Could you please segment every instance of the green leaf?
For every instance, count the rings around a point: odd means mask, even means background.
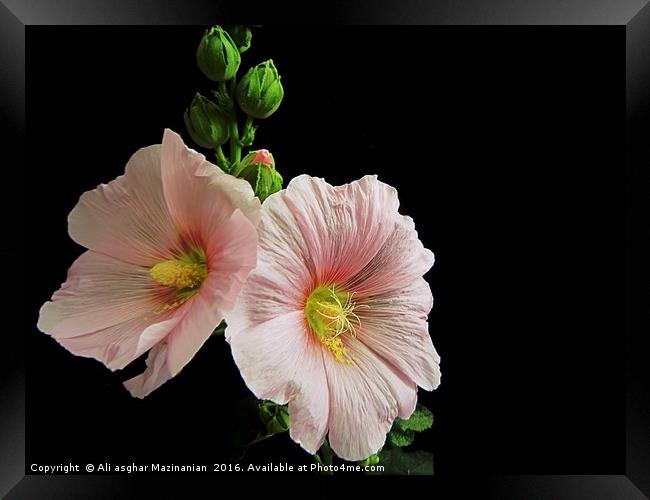
[[[415,437],[415,433],[411,430],[403,431],[399,429],[393,428],[388,435],[388,439],[391,444],[396,447],[403,447],[408,446],[413,443]]]
[[[433,454],[424,451],[406,452],[399,448],[385,448],[380,453],[380,464],[384,466],[383,472],[376,471],[367,473],[375,475],[383,474],[396,475],[433,475]]]
[[[393,429],[397,429],[401,431],[410,431],[421,432],[431,428],[433,421],[433,414],[424,406],[418,403],[417,407],[409,419],[396,418]]]

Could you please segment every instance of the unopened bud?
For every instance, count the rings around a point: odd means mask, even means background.
[[[247,26],[240,25],[236,26],[233,26],[228,29],[229,34],[237,47],[240,53],[244,52],[250,48],[252,38],[252,34],[251,29]]]
[[[283,181],[282,177],[275,169],[275,165],[273,157],[269,151],[264,149],[252,152],[242,159],[237,170],[237,177],[243,178],[249,181],[254,190],[256,195],[262,202],[270,195],[281,190]]]
[[[229,137],[228,123],[215,103],[197,93],[189,107],[184,114],[184,120],[189,133],[193,140],[199,145],[206,148],[213,149],[225,143]]]
[[[196,56],[198,66],[205,75],[212,80],[218,82],[222,82],[232,79],[238,70],[241,60],[240,53],[232,37],[219,26],[216,26],[206,31],[198,47]]]
[[[283,89],[278,72],[271,59],[270,60],[257,65],[252,68],[246,73],[237,86],[236,93],[237,100],[241,108],[245,113],[254,118],[261,119],[266,118],[276,111],[280,105],[284,95]]]

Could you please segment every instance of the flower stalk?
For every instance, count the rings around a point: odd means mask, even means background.
[[[225,172],[229,172],[230,168],[230,165],[223,151],[221,146],[218,146],[215,150],[217,161],[218,166],[220,166]]]
[[[314,460],[319,464],[325,466],[325,467],[321,474],[326,475],[334,475],[331,469],[329,466],[333,465],[334,453],[331,448],[327,439],[325,439],[321,447],[318,452],[314,456]]]

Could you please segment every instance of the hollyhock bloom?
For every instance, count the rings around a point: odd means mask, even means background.
[[[187,148],[177,134],[166,129],[162,144],[139,149],[130,159],[123,176],[83,194],[68,218],[70,237],[88,249],[71,265],[66,282],[40,310],[38,327],[74,354],[99,360],[112,370],[121,369],[149,350],[146,372],[124,383],[133,396],[143,397],[177,374],[192,358],[223,318],[223,313],[232,307],[243,283],[256,263],[259,204],[247,182],[224,173],[200,154]]]
[[[362,460],[381,449],[395,417],[409,418],[417,403],[417,385],[430,391],[438,386],[440,378],[439,359],[428,332],[427,316],[432,306],[432,293],[422,275],[433,265],[433,254],[421,245],[411,219],[399,214],[396,190],[371,175],[341,187],[333,187],[322,180],[304,175],[293,179],[286,189],[270,196],[263,205],[259,234],[258,265],[243,288],[235,308],[226,315],[226,334],[235,360],[247,385],[257,397],[289,405],[291,438],[312,454],[320,448],[328,432],[330,445],[338,456],[348,460]]]

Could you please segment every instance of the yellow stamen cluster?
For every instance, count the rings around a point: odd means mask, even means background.
[[[149,277],[155,282],[170,289],[159,294],[156,306],[151,312],[156,315],[171,311],[179,307],[189,300],[196,294],[208,275],[205,253],[201,249],[193,247],[182,254],[178,254],[176,258],[163,261],[157,263],[149,269]]]
[[[315,289],[309,296],[305,305],[305,312],[309,325],[320,341],[324,345],[331,351],[337,361],[348,364],[352,363],[352,359],[343,343],[342,334],[349,333],[353,336],[357,335],[354,323],[359,324],[359,317],[354,313],[355,305],[352,293],[338,291],[334,286],[322,286]]]
[[[207,276],[207,269],[204,263],[192,262],[187,262],[175,259],[160,262],[156,264],[150,269],[149,274],[153,280],[162,285],[176,288],[180,290],[197,288]]]

